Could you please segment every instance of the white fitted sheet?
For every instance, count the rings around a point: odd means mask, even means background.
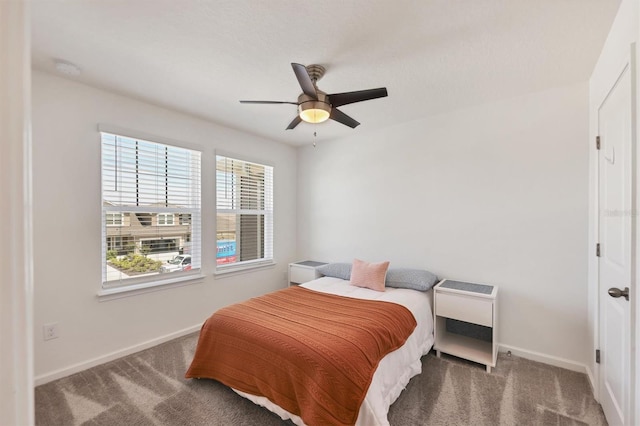
[[[331,277],[323,277],[301,285],[316,291],[356,298],[393,302],[404,306],[412,312],[418,324],[403,346],[385,356],[379,364],[360,410],[356,424],[360,426],[389,426],[387,416],[390,405],[395,401],[413,376],[421,373],[421,357],[429,352],[434,342],[432,304],[432,290],[425,292],[407,289],[386,288],[384,293],[350,285],[349,281]],[[299,416],[288,412],[266,398],[246,393],[233,389],[237,393],[242,396],[280,416],[284,420],[290,419],[295,424],[301,426],[306,425]]]

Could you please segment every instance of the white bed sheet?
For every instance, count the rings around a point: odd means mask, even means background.
[[[406,307],[412,312],[418,324],[403,346],[384,357],[379,364],[375,372],[370,386],[360,409],[356,425],[361,426],[389,426],[387,416],[390,405],[397,399],[412,377],[421,373],[421,357],[429,352],[434,342],[433,330],[432,299],[431,290],[426,293],[408,289],[386,288],[384,293],[350,285],[349,281],[331,277],[323,277],[301,285],[316,291],[356,298],[394,302]],[[285,420],[289,419],[298,426],[306,426],[300,417],[283,409],[266,398],[246,393],[233,389],[238,394],[278,415]]]

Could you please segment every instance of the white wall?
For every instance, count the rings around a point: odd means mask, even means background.
[[[355,257],[371,261],[391,260],[391,266],[426,268],[443,277],[499,285],[500,344],[533,357],[542,354],[560,364],[579,369],[589,360],[589,337],[587,331],[587,251],[588,129],[588,87],[587,82],[427,118],[373,133],[366,133],[366,126],[357,129],[350,138],[300,149],[298,156],[298,253],[305,258],[324,261],[350,261]]]
[[[11,425],[31,425],[34,421],[33,364],[32,326],[33,316],[33,280],[31,266],[32,243],[31,198],[31,127],[30,90],[31,77],[30,62],[30,6],[28,2],[0,2],[0,139],[2,148],[0,154],[0,234],[3,240],[0,249],[0,423]]]
[[[286,264],[295,259],[296,204],[296,152],[292,147],[239,132],[199,119],[36,71],[33,80],[33,114],[35,313],[35,371],[37,383],[42,383],[144,346],[198,327],[215,310],[224,305],[286,286]],[[203,271],[206,277],[202,283],[109,301],[99,302],[96,296],[101,284],[101,215],[99,122],[183,142],[184,146],[202,150],[203,192]],[[277,267],[214,280],[215,255],[214,154],[215,148],[266,162],[275,166],[275,256]],[[42,324],[58,322],[60,338],[44,342],[42,338]]]
[[[598,109],[620,73],[624,64],[629,60],[632,43],[638,43],[640,27],[640,9],[638,0],[623,0],[590,80],[590,98],[589,102],[590,122],[590,140],[593,141],[598,133]],[[589,328],[591,349],[592,353],[599,345],[598,322],[598,263],[596,258],[591,255],[589,259]],[[597,152],[593,149],[589,150],[589,204],[590,208],[589,221],[589,246],[593,247],[597,241],[597,232],[598,208],[596,196],[597,192]],[[640,244],[640,228],[636,228],[636,286],[640,279]],[[589,366],[593,373],[596,384],[596,396],[598,391],[599,372],[597,363],[591,358]],[[633,296],[635,289],[633,283],[629,283],[632,294],[631,301],[636,300],[635,308],[632,308],[632,315],[636,315],[640,308],[640,299]],[[638,214],[638,201],[640,197],[640,182],[636,181],[636,203],[634,207],[634,215]],[[640,404],[637,395],[634,399],[632,393],[632,401],[636,400],[635,425],[640,417]],[[640,329],[638,318],[635,318],[636,341],[640,340]],[[638,360],[637,350],[632,353],[632,364]],[[640,372],[636,367],[636,383],[640,385]],[[636,168],[640,161],[636,160]],[[640,177],[636,172],[636,179]],[[638,50],[636,45],[636,56]]]

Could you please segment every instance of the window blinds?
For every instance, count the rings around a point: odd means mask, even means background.
[[[102,144],[103,280],[106,286],[127,284],[133,282],[158,280],[158,274],[168,272],[182,272],[200,268],[201,258],[201,153],[193,150],[103,132],[101,136]],[[190,256],[191,262],[177,265],[166,262],[178,255]]]
[[[216,155],[216,212],[217,264],[219,268],[223,268],[227,265],[232,264],[236,265],[264,261],[271,261],[273,257],[273,167],[223,156]]]

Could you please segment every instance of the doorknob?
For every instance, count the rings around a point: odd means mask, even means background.
[[[619,290],[621,289],[613,287],[608,290],[608,294],[612,297],[615,298],[624,297],[628,302],[629,298],[629,288],[625,286],[624,290]]]

